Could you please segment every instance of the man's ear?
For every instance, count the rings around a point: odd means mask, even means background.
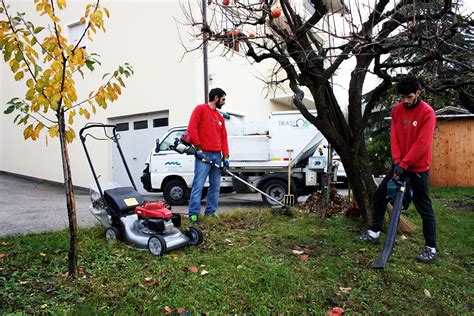
[[[415,92],[417,98],[420,97],[421,93],[421,90],[417,90],[416,93]]]

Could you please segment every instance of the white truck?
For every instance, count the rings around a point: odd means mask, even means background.
[[[327,141],[318,130],[297,111],[272,112],[268,122],[260,123],[251,122],[247,123],[235,116],[231,116],[226,122],[228,134],[230,157],[230,171],[237,175],[279,201],[284,201],[284,195],[288,193],[288,165],[291,164],[291,194],[296,196],[309,194],[315,191],[321,182],[321,175],[327,171],[327,159],[326,150],[321,150]],[[149,155],[141,178],[144,189],[150,192],[163,192],[164,198],[170,205],[182,205],[187,203],[191,191],[194,174],[194,156],[179,154],[173,150],[175,139],[180,137],[186,130],[186,126],[172,128],[156,142],[156,147]],[[242,192],[249,192],[249,188],[229,176],[223,176],[221,180],[221,192],[228,193],[233,191]],[[262,201],[272,206],[275,202],[262,195]],[[290,161],[288,150],[292,150],[292,158]],[[203,194],[204,198],[208,184],[206,182]]]

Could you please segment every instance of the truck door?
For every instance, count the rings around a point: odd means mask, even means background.
[[[194,174],[194,156],[180,154],[172,149],[176,138],[180,138],[185,133],[186,129],[181,129],[177,130],[171,130],[161,141],[158,146],[158,152],[153,152],[151,157],[150,166],[150,170],[152,186],[155,189],[163,188],[165,184],[163,180],[170,176],[175,175],[181,177],[188,187],[192,186],[192,181]]]

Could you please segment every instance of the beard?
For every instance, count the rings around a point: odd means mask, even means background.
[[[221,104],[219,100],[216,104],[216,108],[219,109],[221,109],[223,105],[222,102]]]
[[[419,98],[417,98],[411,103],[403,103],[404,107],[409,108],[411,108],[415,106],[419,103]]]

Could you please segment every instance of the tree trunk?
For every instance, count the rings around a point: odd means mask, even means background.
[[[340,155],[342,161],[355,198],[357,205],[362,212],[369,226],[372,224],[373,202],[373,196],[377,187],[371,173],[367,157],[364,158],[359,155],[353,155],[349,153],[348,155]]]
[[[78,232],[77,223],[76,210],[74,196],[74,192],[71,174],[71,168],[66,139],[66,132],[64,116],[64,113],[61,109],[58,118],[58,122],[59,134],[62,158],[63,171],[65,191],[66,193],[67,208],[69,224],[70,238],[70,248],[68,254],[68,271],[70,276],[76,275],[77,271],[77,230]]]

